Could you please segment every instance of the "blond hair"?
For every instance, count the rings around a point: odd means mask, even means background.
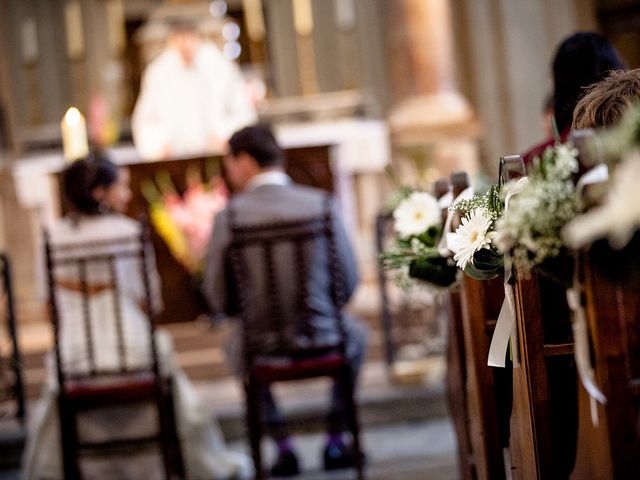
[[[572,129],[599,128],[613,127],[619,123],[627,109],[632,105],[640,103],[640,68],[628,71],[613,71],[603,80],[590,87],[587,92],[579,101],[574,111]]]

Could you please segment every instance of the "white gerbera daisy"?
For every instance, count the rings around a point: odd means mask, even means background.
[[[468,263],[473,264],[473,258],[475,253],[483,248],[488,248],[496,232],[488,231],[491,226],[492,222],[491,218],[483,208],[477,208],[471,212],[468,216],[462,219],[461,224],[454,233],[448,235],[448,247],[454,254],[454,259],[457,265],[460,269],[464,270]]]
[[[435,197],[426,192],[414,192],[409,197],[402,201],[394,211],[393,216],[395,221],[394,228],[402,237],[408,237],[414,235],[418,235],[423,233],[432,226],[440,224],[441,220],[441,210]]]

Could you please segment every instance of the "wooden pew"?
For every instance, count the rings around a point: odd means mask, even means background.
[[[448,311],[447,345],[446,350],[447,372],[446,380],[447,398],[450,414],[452,418],[457,440],[458,460],[459,471],[461,480],[471,480],[475,478],[475,468],[469,428],[469,420],[466,384],[467,380],[461,304],[459,287],[454,287],[446,293],[442,303]],[[434,195],[439,199],[450,192],[451,188],[449,178],[441,178],[434,184]],[[448,212],[448,207],[442,211],[443,225]]]
[[[448,357],[449,367],[448,384],[451,409],[457,433],[461,472],[461,478],[482,479],[492,480],[505,478],[505,469],[502,450],[508,445],[508,426],[511,398],[510,369],[496,369],[486,365],[491,337],[505,295],[501,278],[488,281],[478,281],[464,275],[460,285],[450,291],[451,319],[450,324]],[[468,177],[464,172],[455,172],[451,178],[454,198],[470,185]]]
[[[573,340],[570,314],[566,299],[565,285],[553,278],[534,271],[528,279],[515,271],[515,299],[517,340],[513,372],[513,410],[511,420],[510,451],[512,475],[514,479],[567,479],[573,470],[576,456],[577,419],[576,375],[573,356]],[[550,267],[561,267],[559,271],[571,271],[571,267],[551,262]]]
[[[621,251],[613,251],[605,240],[597,242],[579,256],[579,274],[584,293],[583,298],[591,346],[592,363],[595,375],[595,382],[607,399],[606,405],[597,404],[597,425],[593,423],[590,412],[590,399],[583,386],[579,385],[580,422],[579,427],[578,462],[572,478],[585,480],[608,479],[640,479],[640,415],[638,409],[640,402],[640,235],[636,234],[631,243]]]

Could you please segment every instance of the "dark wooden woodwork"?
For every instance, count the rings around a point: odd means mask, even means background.
[[[384,344],[387,367],[391,368],[395,360],[397,347],[394,340],[393,333],[393,316],[391,310],[389,296],[389,287],[387,279],[387,275],[381,263],[377,262],[378,279],[380,291],[380,314],[382,331],[384,336]],[[376,216],[375,232],[377,255],[382,254],[386,248],[385,241],[390,231],[393,219],[391,212],[382,212]]]
[[[318,217],[299,221],[246,226],[237,223],[233,204],[229,205],[228,215],[232,238],[228,256],[235,287],[235,299],[243,326],[244,387],[245,393],[247,430],[256,472],[256,480],[265,478],[262,464],[261,441],[264,431],[262,416],[262,391],[277,382],[323,377],[331,377],[344,393],[346,423],[352,435],[358,480],[365,478],[360,439],[360,430],[355,394],[354,372],[346,353],[346,332],[341,308],[346,302],[343,267],[340,263],[333,233],[329,196],[327,196],[325,213]],[[311,294],[307,288],[314,249],[320,245],[327,246],[325,251],[331,297],[333,302],[333,313],[339,338],[338,342],[330,345],[319,343],[313,331],[308,331],[308,321],[314,313],[312,309]],[[294,305],[298,306],[294,313],[286,318],[282,308],[282,281],[276,270],[274,252],[287,245],[294,253],[292,263],[296,288]],[[266,286],[265,299],[270,321],[255,323],[256,307],[252,300],[260,290],[260,280],[255,278],[248,267],[248,250],[259,247],[262,251],[260,268]],[[298,336],[305,336],[308,345],[300,346]],[[302,321],[291,329],[290,321]]]
[[[10,401],[14,403],[13,412],[15,418],[21,427],[25,428],[26,406],[21,353],[18,338],[15,311],[10,260],[6,254],[0,253],[2,301],[4,307],[1,323],[5,324],[0,332],[0,337],[3,341],[3,346],[8,346],[8,351],[3,348],[0,352],[0,368],[3,375],[0,379],[0,403]]]
[[[517,345],[514,352],[513,379],[513,408],[510,427],[510,446],[511,470],[514,479],[568,479],[575,465],[577,434],[577,413],[576,376],[573,355],[573,339],[570,312],[567,304],[565,276],[571,274],[571,264],[563,256],[548,262],[528,278],[514,270],[515,321],[517,336]],[[501,182],[518,178],[524,174],[524,165],[519,155],[501,158]]]
[[[18,340],[10,262],[8,257],[3,252],[0,256],[1,280],[1,294],[2,311],[0,315],[0,417],[3,427],[0,431],[0,471],[4,469],[9,470],[19,468],[21,464],[21,459],[27,435],[26,414],[26,399],[24,386],[22,357]]]
[[[485,479],[489,480],[506,478],[502,450],[508,446],[508,423],[511,401],[510,369],[500,369],[489,367],[487,363],[490,342],[504,297],[504,291],[501,278],[485,281],[476,280],[464,275],[459,286],[451,290],[450,297],[452,310],[449,351],[450,371],[454,376],[449,379],[450,397],[460,397],[464,399],[466,414],[466,427],[463,435],[461,428],[457,427],[459,445],[466,446],[468,453],[461,466],[463,478]],[[453,196],[457,197],[469,184],[468,176],[460,171],[452,175]],[[463,391],[452,390],[459,387],[460,377],[464,380]],[[454,419],[454,424],[460,424],[460,419]]]
[[[157,444],[162,454],[166,479],[185,478],[180,443],[178,437],[173,395],[172,379],[161,374],[155,338],[155,317],[152,306],[146,248],[149,242],[146,227],[140,236],[124,238],[99,244],[107,253],[87,255],[84,249],[95,245],[79,244],[61,247],[52,246],[45,232],[45,248],[49,297],[49,310],[54,336],[54,349],[58,389],[57,397],[64,476],[68,479],[82,479],[79,457],[89,452],[106,451],[151,443]],[[157,408],[157,433],[139,438],[113,439],[102,442],[86,442],[78,437],[78,418],[84,411],[116,404],[129,404],[133,402],[144,402]],[[121,298],[114,262],[123,258],[136,258],[139,262],[145,294],[142,310],[148,318],[149,358],[148,364],[133,368],[127,365],[126,358]],[[76,284],[81,290],[77,293],[82,296],[82,318],[88,368],[86,372],[67,372],[64,356],[61,347],[61,316],[58,306],[56,290],[65,284],[57,279],[56,266],[71,265],[79,271]],[[91,290],[87,277],[88,266],[93,265],[109,265],[110,283],[106,286],[113,296],[115,314],[118,368],[107,369],[96,364],[94,345],[99,345],[99,332],[92,331],[90,300]]]
[[[200,316],[209,314],[209,309],[205,300],[199,289],[199,283],[172,255],[165,243],[152,226],[151,237],[155,251],[158,269],[162,282],[165,309],[158,317],[159,324],[183,321],[192,321]],[[213,171],[221,172],[221,157],[215,156],[162,161],[134,163],[128,166],[131,177],[132,198],[126,214],[137,219],[148,213],[148,204],[141,191],[143,181],[154,180],[158,173],[165,172],[169,175],[179,193],[186,191],[186,172],[190,169],[197,169],[205,179]],[[329,191],[334,191],[334,181],[330,159],[330,145],[285,149],[285,170],[295,182]],[[63,214],[71,209],[65,199],[61,198]]]
[[[607,399],[607,404],[597,406],[598,424],[594,425],[591,418],[589,397],[584,388],[579,384],[580,415],[578,457],[581,461],[574,474],[575,479],[595,480],[600,478],[631,479],[640,478],[640,417],[638,408],[640,404],[640,392],[637,387],[640,382],[640,258],[639,252],[640,238],[637,234],[633,241],[622,251],[612,251],[605,240],[597,242],[580,255],[580,279],[584,288],[583,298],[591,344],[595,381]]]
[[[448,324],[446,353],[447,369],[446,385],[448,405],[456,434],[459,472],[461,480],[470,480],[476,478],[472,444],[469,429],[469,417],[466,385],[467,379],[461,298],[459,285],[454,285],[445,295],[444,304],[448,310],[449,320]],[[439,199],[451,191],[451,184],[449,178],[438,179],[434,186],[434,195]],[[448,212],[448,208],[444,208],[442,212],[442,221],[444,226]],[[458,186],[457,191],[463,186]]]
[[[573,470],[576,457],[578,407],[577,403],[576,376],[573,354],[573,340],[570,313],[566,300],[566,286],[533,271],[530,278],[525,278],[516,272],[515,294],[516,304],[516,325],[518,340],[517,362],[514,366],[513,394],[514,400],[511,428],[511,455],[513,479],[568,478]]]

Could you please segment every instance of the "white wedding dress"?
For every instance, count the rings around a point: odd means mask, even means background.
[[[252,478],[254,468],[246,455],[228,451],[210,410],[200,401],[185,374],[175,363],[171,336],[159,329],[156,333],[156,342],[162,372],[173,377],[174,395],[178,429],[187,478],[191,480],[215,480]],[[63,478],[56,393],[58,388],[53,356],[49,355],[46,360],[47,378],[43,394],[32,414],[30,433],[24,459],[24,479],[29,480],[55,480]],[[131,257],[117,260],[115,269],[119,287],[126,362],[128,366],[141,366],[150,359],[147,320],[139,306],[144,298],[144,290],[139,259]],[[51,243],[54,248],[70,244],[92,244],[81,251],[88,255],[111,253],[124,247],[105,246],[104,242],[139,235],[140,224],[119,214],[83,218],[75,223],[66,218],[49,229]],[[101,440],[116,434],[118,438],[151,434],[156,425],[155,410],[150,405],[125,405],[84,413],[79,419],[79,435],[82,440]],[[61,325],[60,338],[62,362],[67,372],[86,372],[89,366],[85,342],[81,293],[57,287],[56,296]],[[164,479],[161,458],[156,448],[148,448],[118,456],[82,459],[81,466],[86,479]],[[113,296],[111,290],[99,290],[90,297],[92,330],[99,333],[93,347],[96,366],[99,370],[118,367]],[[87,283],[95,286],[108,284],[110,272],[106,264],[87,264]],[[152,252],[148,254],[153,309],[161,309],[160,282]],[[78,282],[77,266],[61,266],[55,271],[58,281]]]

